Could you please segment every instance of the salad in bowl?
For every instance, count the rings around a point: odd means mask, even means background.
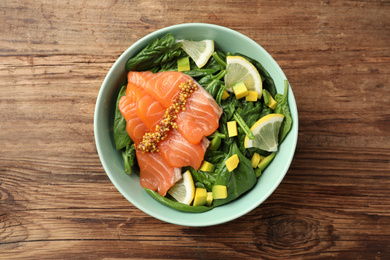
[[[108,175],[116,187],[131,203],[152,216],[171,223],[190,226],[203,226],[219,224],[239,217],[253,209],[268,197],[282,180],[288,169],[296,147],[298,123],[296,104],[287,79],[273,58],[254,41],[239,33],[224,27],[206,24],[183,24],[162,29],[145,37],[128,49],[112,67],[104,82],[98,97],[95,115],[95,136],[99,156]],[[99,105],[105,103],[104,109]]]

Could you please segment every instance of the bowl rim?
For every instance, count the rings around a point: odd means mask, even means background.
[[[174,29],[190,27],[205,27],[216,30],[222,30],[244,38],[254,44],[263,51],[263,55],[267,56],[268,61],[272,63],[272,66],[276,67],[286,80],[287,78],[283,71],[271,55],[259,44],[247,36],[237,31],[220,25],[205,23],[183,23],[165,27],[148,34],[138,40],[123,52],[110,68],[99,90],[95,106],[94,119],[94,132],[95,142],[99,158],[106,174],[117,190],[132,204],[140,210],[152,217],[168,223],[184,226],[191,226],[195,227],[216,225],[228,222],[243,216],[256,208],[266,200],[267,200],[280,184],[287,173],[293,159],[296,149],[298,138],[298,111],[294,95],[290,83],[289,86],[289,101],[290,111],[293,104],[295,110],[295,115],[293,123],[293,129],[296,131],[290,131],[289,135],[293,135],[292,140],[293,146],[292,151],[286,161],[283,171],[278,180],[275,181],[273,186],[269,188],[267,193],[263,197],[262,199],[253,203],[244,210],[235,213],[222,219],[218,219],[210,220],[203,224],[189,223],[184,220],[173,220],[162,215],[156,215],[150,210],[139,203],[130,196],[127,195],[126,191],[122,189],[118,182],[108,169],[108,166],[106,160],[102,155],[102,147],[99,140],[101,134],[98,125],[100,112],[99,111],[99,106],[105,98],[103,95],[104,90],[108,90],[111,86],[109,86],[108,82],[114,71],[123,60],[127,61],[129,53],[145,46],[147,42],[155,38],[159,35],[170,32],[170,30]],[[196,214],[204,214],[202,213],[194,213]],[[291,99],[294,103],[291,104]],[[141,43],[145,43],[140,46]]]

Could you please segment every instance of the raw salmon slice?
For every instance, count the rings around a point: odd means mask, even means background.
[[[207,138],[203,138],[202,141],[196,144],[189,143],[177,130],[171,130],[168,135],[166,139],[160,142],[158,146],[161,154],[165,161],[171,165],[175,167],[179,167],[190,166],[197,170],[198,170],[202,162],[207,148],[210,142]]]
[[[132,101],[136,103],[136,108],[137,114],[142,121],[147,127],[150,131],[154,131],[156,125],[160,122],[164,115],[166,110],[161,104],[150,96],[146,92],[143,88],[136,86],[135,84],[129,83],[125,93]]]
[[[169,107],[174,99],[179,93],[181,83],[186,82],[190,80],[194,81],[191,77],[183,73],[175,71],[169,71],[156,73],[148,72],[132,72],[132,71],[128,73],[128,82],[144,88],[145,91],[156,100],[162,104],[165,108]]]
[[[163,158],[160,153],[144,153],[137,150],[136,153],[137,158],[140,169],[140,183],[142,187],[156,191],[162,196],[165,196],[167,192],[177,181],[181,179],[181,169],[172,166],[167,163]]]
[[[176,121],[180,132],[186,140],[190,142],[195,144],[200,142],[203,137],[210,135],[218,129],[219,125],[219,120],[221,115],[223,111],[216,102],[213,98],[205,89],[198,85],[198,90],[193,92],[188,100],[187,98],[186,110],[178,114]]]
[[[136,103],[138,100],[138,98],[144,96],[146,93],[144,89],[134,84],[130,83],[128,83],[125,93],[126,96],[130,97],[132,102]]]
[[[146,86],[148,79],[152,77],[153,76],[153,72],[149,71],[135,72],[137,71],[130,71],[127,76],[128,80],[128,84],[133,84],[139,86]]]
[[[150,96],[149,95],[145,95],[139,99],[137,103],[137,113],[140,118],[151,132],[155,131],[156,126],[161,120],[164,117],[166,109],[159,102],[155,100]]]
[[[137,144],[141,142],[143,137],[145,133],[149,132],[149,129],[147,127],[138,116],[137,111],[136,103],[132,102],[132,98],[128,96],[124,96],[120,99],[118,107],[120,111],[127,123],[126,126],[126,130],[133,142]]]

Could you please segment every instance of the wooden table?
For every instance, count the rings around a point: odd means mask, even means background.
[[[2,0],[0,4],[0,92],[0,259],[45,259],[160,258],[237,259],[252,258],[275,259],[390,259],[390,1],[200,1],[97,1],[12,1]],[[299,111],[299,138],[296,153],[290,169],[282,183],[266,202],[248,214],[231,222],[212,227],[194,228],[168,224],[147,215],[129,203],[116,189],[106,175],[99,160],[94,142],[93,121],[95,102],[104,77],[119,55],[138,39],[153,31],[170,25],[189,22],[204,22],[226,26],[249,36],[265,48],[282,67],[293,88]]]

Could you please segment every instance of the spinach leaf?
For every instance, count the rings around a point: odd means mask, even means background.
[[[242,109],[239,113],[242,118],[244,119],[246,124],[250,127],[252,127],[261,117],[261,115],[262,107],[260,102],[246,102]]]
[[[209,60],[203,68],[215,68],[219,70],[224,70],[226,67],[226,56],[224,52],[218,50],[214,52],[214,53],[210,58]]]
[[[222,70],[216,75],[209,74],[200,79],[203,83],[202,85],[206,91],[208,91],[213,97],[215,99],[221,86],[223,85],[221,80],[220,79],[224,77],[224,76],[227,72],[226,70]],[[202,83],[197,82],[200,84]]]
[[[275,100],[277,103],[274,112],[279,114],[283,114],[285,117],[281,125],[279,132],[279,144],[282,142],[291,129],[292,125],[292,119],[289,107],[288,100],[288,82],[289,81],[285,80],[284,89],[284,95],[278,94],[275,96]]]
[[[232,119],[235,111],[236,109],[234,104],[232,103],[223,103],[221,107],[223,108],[223,113],[220,118],[221,122],[220,121],[220,126],[222,122],[225,123],[226,123]]]
[[[189,167],[188,168],[189,172],[190,171],[194,181],[196,187],[200,187],[205,188],[209,191],[211,191],[215,181],[215,177],[216,177],[214,172],[206,172],[198,170],[194,170],[193,168]]]
[[[174,209],[180,211],[196,213],[199,213],[204,212],[210,210],[214,208],[213,206],[196,206],[186,205],[186,204],[171,200],[167,198],[162,196],[158,193],[149,189],[144,188],[146,189],[144,190],[155,199],[161,203]]]
[[[240,127],[240,128],[244,133],[244,134],[248,136],[249,139],[254,140],[255,138],[255,137],[250,128],[245,121],[240,115],[239,113],[234,113],[233,117],[234,119]]]
[[[205,90],[210,93],[213,98],[215,99],[218,93],[218,92],[222,85],[222,82],[219,80],[213,80],[212,82],[205,87]]]
[[[155,72],[159,70],[159,66],[164,63],[168,62],[175,58],[180,56],[183,52],[181,48],[182,44],[180,43],[175,43],[175,37],[169,33],[160,39],[157,38],[152,41],[142,50],[135,56],[128,60],[125,67],[127,71],[143,71],[150,70]]]
[[[236,138],[237,140],[237,145],[240,151],[245,157],[250,158],[248,154],[247,148],[245,148],[244,143],[246,135],[246,134],[242,128],[240,127],[238,127],[238,134]]]
[[[225,86],[227,85],[221,84],[221,86],[218,91],[215,99],[218,105],[221,106],[222,97],[227,87]]]
[[[203,77],[207,75],[211,75],[219,71],[219,69],[217,68],[206,68],[198,69],[200,68],[196,68],[188,71],[184,71],[182,72],[194,78]]]
[[[205,154],[204,159],[205,160],[215,165],[217,165],[221,163],[224,159],[226,157],[226,153],[222,151],[218,150],[215,150],[215,151],[207,149]]]
[[[225,185],[227,188],[228,194],[227,198],[223,199],[214,200],[213,203],[214,206],[219,206],[227,203],[237,198],[244,193],[252,188],[256,183],[257,179],[253,167],[252,169],[251,161],[242,154],[238,148],[236,143],[233,143],[228,154],[223,162],[217,170],[217,177],[214,185]],[[230,172],[228,171],[225,162],[228,158],[235,154],[237,154],[240,161],[237,168]]]
[[[125,147],[127,148],[122,151],[122,157],[124,161],[125,173],[130,174],[134,171],[137,175],[139,173],[139,169],[137,161],[136,152],[136,150],[134,144],[130,144]]]
[[[268,72],[262,65],[261,63],[245,55],[238,53],[234,55],[236,55],[244,57],[246,59],[254,65],[257,69],[260,74],[261,77],[263,82],[263,88],[265,88],[274,98],[277,93],[277,92],[275,84],[272,78]]]
[[[154,68],[150,69],[150,71],[155,72],[173,71],[177,71],[178,67],[177,62],[177,59],[178,59],[187,56],[185,55],[181,55],[179,56],[175,59],[171,59],[173,60],[164,63],[159,66],[158,66]]]
[[[218,81],[224,77],[227,72],[226,70],[221,70],[218,74],[214,75],[212,74],[208,74],[198,80],[198,83],[204,87],[205,88],[207,88],[208,85],[216,81]]]
[[[222,58],[220,57],[217,51],[215,51],[212,55],[212,56],[215,60],[220,65],[222,69],[225,69],[227,64],[226,63],[224,59],[226,59],[226,56],[225,58],[223,52],[221,55],[224,57]]]
[[[239,108],[237,108],[237,112],[236,113],[241,116],[241,117],[249,128],[253,126],[260,118],[260,114],[262,109],[260,102],[247,102],[243,101],[243,106]],[[247,157],[251,158],[251,155],[248,155],[248,151],[247,150],[244,146],[244,140],[247,135],[247,134],[242,127],[238,127],[238,133],[237,140],[238,146],[242,154],[246,156]]]
[[[230,136],[228,134],[227,123],[231,118],[233,115],[233,113],[228,113],[229,110],[224,109],[224,113],[221,115],[220,120],[219,127],[218,131],[226,136]],[[225,153],[229,153],[230,148],[231,146],[235,141],[235,137],[229,137],[221,140],[221,144],[219,150]]]
[[[117,150],[119,150],[125,147],[131,143],[132,143],[132,141],[129,136],[126,130],[126,121],[119,110],[118,106],[120,98],[125,95],[126,87],[127,86],[122,86],[117,98],[116,105],[114,120],[113,134],[114,138],[115,145]]]
[[[261,103],[261,107],[262,107],[261,111],[259,115],[259,118],[261,118],[269,114],[273,113],[275,112],[264,103]]]

